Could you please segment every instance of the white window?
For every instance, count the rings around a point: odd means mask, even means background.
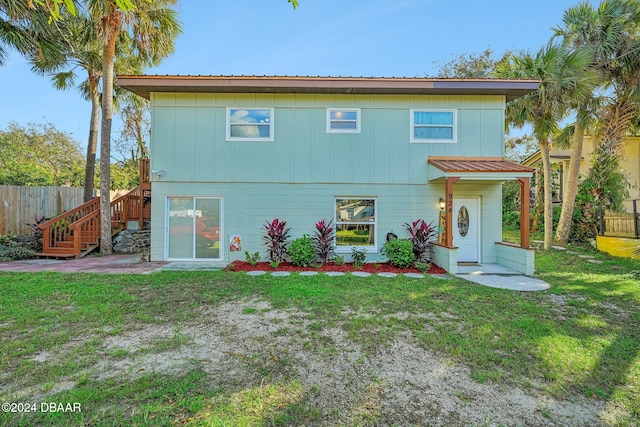
[[[273,124],[274,108],[250,108],[228,107],[226,121],[226,141],[274,141],[273,128]]]
[[[328,133],[360,133],[360,109],[354,108],[347,109],[335,108],[327,108],[326,131]]]
[[[457,116],[457,110],[417,110],[411,109],[411,138],[410,142],[415,143],[455,143],[457,136],[456,128]]]
[[[377,252],[376,225],[375,217],[376,205],[376,198],[335,198],[336,249],[336,253],[351,253],[352,247],[356,247],[360,249],[365,249],[369,252]]]

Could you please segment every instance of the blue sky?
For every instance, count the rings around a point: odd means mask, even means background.
[[[440,65],[463,53],[482,52],[489,46],[498,54],[510,49],[536,51],[552,37],[551,27],[561,24],[563,12],[579,1],[551,0],[524,1],[520,0],[449,1],[437,0],[299,0],[300,6],[295,10],[284,0],[202,1],[183,0],[178,8],[184,32],[177,41],[175,54],[146,74],[215,75],[284,75],[396,77],[435,76]],[[74,89],[64,92],[55,90],[47,77],[34,76],[26,62],[14,53],[0,70],[0,129],[13,121],[23,125],[30,123],[52,123],[59,129],[70,133],[84,148],[88,134],[90,106]],[[116,119],[114,126],[116,132],[119,125]]]

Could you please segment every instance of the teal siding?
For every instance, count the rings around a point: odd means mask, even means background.
[[[334,197],[375,197],[377,201],[377,242],[381,246],[387,231],[406,237],[402,224],[420,218],[438,223],[438,199],[444,195],[443,183],[427,183],[427,158],[431,155],[467,156],[503,156],[504,96],[351,96],[343,95],[161,94],[153,93],[152,98],[152,169],[163,169],[166,173],[160,178],[153,177],[151,256],[153,260],[165,259],[165,205],[167,196],[220,196],[223,201],[223,235],[221,244],[224,260],[244,259],[244,250],[264,253],[261,237],[264,222],[276,218],[285,219],[291,227],[293,238],[312,233],[314,223],[323,218],[334,218]],[[481,262],[497,262],[495,242],[501,240],[501,184],[496,182],[462,180],[454,185],[454,197],[479,197],[481,210]],[[441,108],[458,110],[458,142],[454,144],[410,144],[410,112],[411,108]],[[274,142],[226,142],[226,107],[248,107],[274,107]],[[361,108],[361,134],[326,133],[326,110],[330,107]],[[242,252],[228,253],[228,239],[236,233],[243,237]],[[367,255],[369,260],[384,259],[379,252]]]
[[[421,184],[427,182],[426,161],[429,155],[471,156],[503,156],[504,97],[500,96],[387,96],[228,94],[152,94],[153,115],[152,142],[153,169],[165,169],[164,182],[233,182]],[[410,108],[454,108],[458,110],[458,142],[454,144],[410,144]],[[274,107],[274,142],[226,142],[226,110],[228,106]],[[326,134],[326,111],[327,107],[355,107],[361,109],[361,134]]]
[[[334,198],[348,196],[376,198],[377,242],[381,246],[387,233],[392,231],[402,238],[409,237],[401,224],[421,218],[437,226],[439,213],[438,202],[444,191],[443,186],[437,184],[415,185],[309,184],[223,183],[194,183],[190,184],[155,182],[153,186],[152,211],[152,260],[164,260],[165,231],[165,209],[166,197],[172,195],[203,196],[223,196],[223,237],[222,246],[225,250],[224,260],[244,259],[244,251],[259,251],[266,257],[261,239],[263,224],[268,220],[279,218],[287,221],[293,238],[313,233],[314,222],[324,218],[329,219],[334,218]],[[469,183],[462,181],[454,186],[455,197],[480,197],[481,215],[481,262],[496,262],[495,242],[501,240],[501,220],[500,207],[501,187],[500,183]],[[229,235],[240,234],[243,240],[242,252],[228,253]],[[367,260],[385,259],[379,251],[368,255]]]
[[[192,183],[187,186],[177,183],[154,182],[152,204],[152,260],[164,259],[165,235],[164,235],[166,215],[165,211],[166,197],[179,195],[190,196],[223,196],[223,238],[222,245],[225,249],[224,260],[244,259],[244,249],[252,252],[261,251],[265,257],[261,239],[263,224],[268,220],[279,218],[285,220],[292,229],[291,238],[313,233],[315,222],[321,219],[332,219],[334,215],[334,197],[374,197],[377,201],[377,242],[381,245],[387,232],[392,231],[402,237],[407,237],[401,224],[420,218],[437,223],[438,213],[437,205],[441,186],[418,185],[385,185],[375,186],[359,184],[354,185],[332,184],[203,183]],[[240,234],[243,240],[243,252],[228,253],[229,235]],[[382,255],[378,252],[367,255],[369,260],[381,259]]]

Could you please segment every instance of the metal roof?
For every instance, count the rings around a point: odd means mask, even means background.
[[[168,75],[164,76],[154,75],[118,75],[117,84],[149,100],[151,92],[188,93],[283,93],[324,94],[377,94],[400,95],[504,95],[508,101],[535,91],[539,86],[539,81],[535,80],[415,78],[403,77],[324,77],[302,76],[210,76]]]
[[[511,173],[532,173],[534,169],[523,165],[509,162],[500,157],[449,157],[431,156],[427,159],[429,164],[447,173],[475,173],[479,172],[496,173],[506,172]]]

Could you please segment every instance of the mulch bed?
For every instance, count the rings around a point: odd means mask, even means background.
[[[361,268],[355,268],[350,262],[343,265],[338,265],[334,263],[330,263],[320,266],[299,267],[292,264],[283,262],[279,264],[278,268],[274,268],[267,262],[259,262],[254,265],[244,261],[234,261],[226,267],[226,270],[233,271],[249,271],[260,270],[269,272],[278,271],[285,271],[294,272],[307,271],[330,272],[352,272],[357,271],[371,273],[391,272],[399,274],[408,273],[424,273],[416,268],[398,268],[388,263],[365,263]],[[430,269],[425,273],[432,274],[446,274],[445,270],[435,264],[431,264]]]

